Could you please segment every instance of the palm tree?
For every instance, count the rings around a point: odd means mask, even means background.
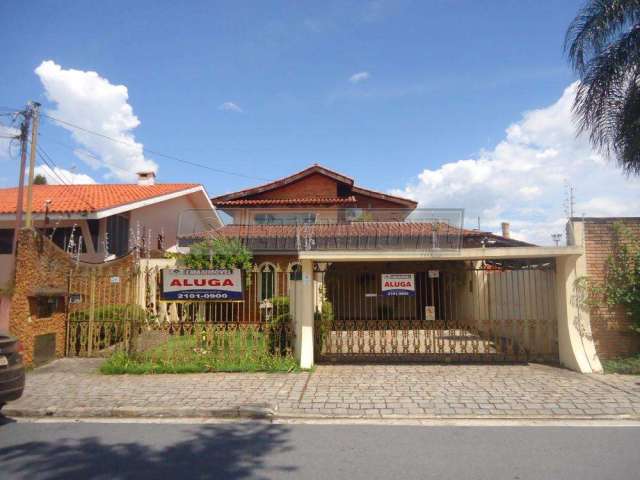
[[[565,40],[565,51],[580,79],[573,108],[581,132],[587,132],[593,146],[606,155],[613,155],[626,174],[640,175],[640,0],[589,0],[569,26]]]

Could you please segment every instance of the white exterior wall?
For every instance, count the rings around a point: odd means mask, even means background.
[[[151,231],[152,247],[155,248],[157,236],[162,230],[164,234],[164,238],[165,248],[171,247],[177,243],[178,234],[183,235],[205,231],[209,229],[207,219],[202,216],[189,211],[196,207],[189,197],[183,196],[157,204],[144,207],[131,211],[130,216],[130,228],[136,229],[139,223],[141,229],[145,228]],[[179,233],[178,229],[182,215],[182,224]]]

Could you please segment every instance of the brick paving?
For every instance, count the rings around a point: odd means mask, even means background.
[[[640,377],[616,375],[582,375],[563,369],[540,365],[320,365],[311,373],[272,374],[266,373],[219,373],[211,374],[102,376],[97,371],[101,359],[63,359],[28,373],[24,398],[5,406],[6,415],[103,416],[240,416],[266,413],[287,416],[354,417],[378,418],[431,417],[631,417],[640,418]]]

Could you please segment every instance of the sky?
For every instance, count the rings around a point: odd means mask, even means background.
[[[422,207],[465,208],[466,225],[498,232],[501,221],[510,221],[514,237],[548,245],[551,233],[564,232],[567,183],[575,189],[575,215],[640,215],[640,180],[626,178],[614,164],[591,150],[585,138],[577,137],[570,109],[576,80],[562,52],[564,32],[583,0],[513,0],[225,1],[47,1],[33,9],[21,0],[0,1],[0,44],[4,45],[0,91],[0,114],[24,106],[29,99],[42,103],[44,115],[38,144],[58,169],[55,176],[45,165],[38,168],[53,182],[132,182],[137,170],[156,169],[159,182],[201,182],[212,196],[260,184],[318,163],[353,177],[361,186],[415,198]],[[0,188],[17,184],[16,147],[0,137]],[[72,127],[69,123],[117,140],[109,140]],[[0,116],[6,136],[10,117]]]

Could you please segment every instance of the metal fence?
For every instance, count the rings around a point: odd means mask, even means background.
[[[316,291],[316,351],[319,361],[390,360],[469,361],[557,361],[558,352],[555,303],[554,264],[550,261],[539,263],[514,263],[507,265],[473,262],[453,262],[418,266],[397,264],[382,267],[360,264],[334,264],[320,274]],[[384,296],[381,290],[381,276],[383,269],[393,272],[413,273],[415,280],[415,296]]]
[[[204,231],[193,231],[193,222],[188,219],[197,215],[199,211],[182,212],[181,229],[178,233],[180,246],[187,247],[208,238],[224,237],[237,239],[254,253],[277,252],[292,252],[320,250],[369,250],[392,249],[429,250],[457,250],[462,247],[463,219],[463,209],[396,209],[323,208],[313,207],[306,213],[306,209],[269,209],[261,213],[259,209],[249,211],[242,209],[225,209],[227,224]]]
[[[69,282],[69,303],[67,315],[67,356],[101,356],[120,350],[137,354],[154,351],[165,354],[164,346],[178,337],[186,340],[179,347],[238,357],[260,354],[290,358],[293,354],[295,297],[299,288],[298,274],[295,269],[281,270],[275,266],[271,268],[255,269],[243,273],[243,299],[239,301],[173,302],[160,302],[161,267],[149,267],[134,271],[127,270],[116,274],[112,272],[104,275],[95,270],[85,273],[71,272]]]

